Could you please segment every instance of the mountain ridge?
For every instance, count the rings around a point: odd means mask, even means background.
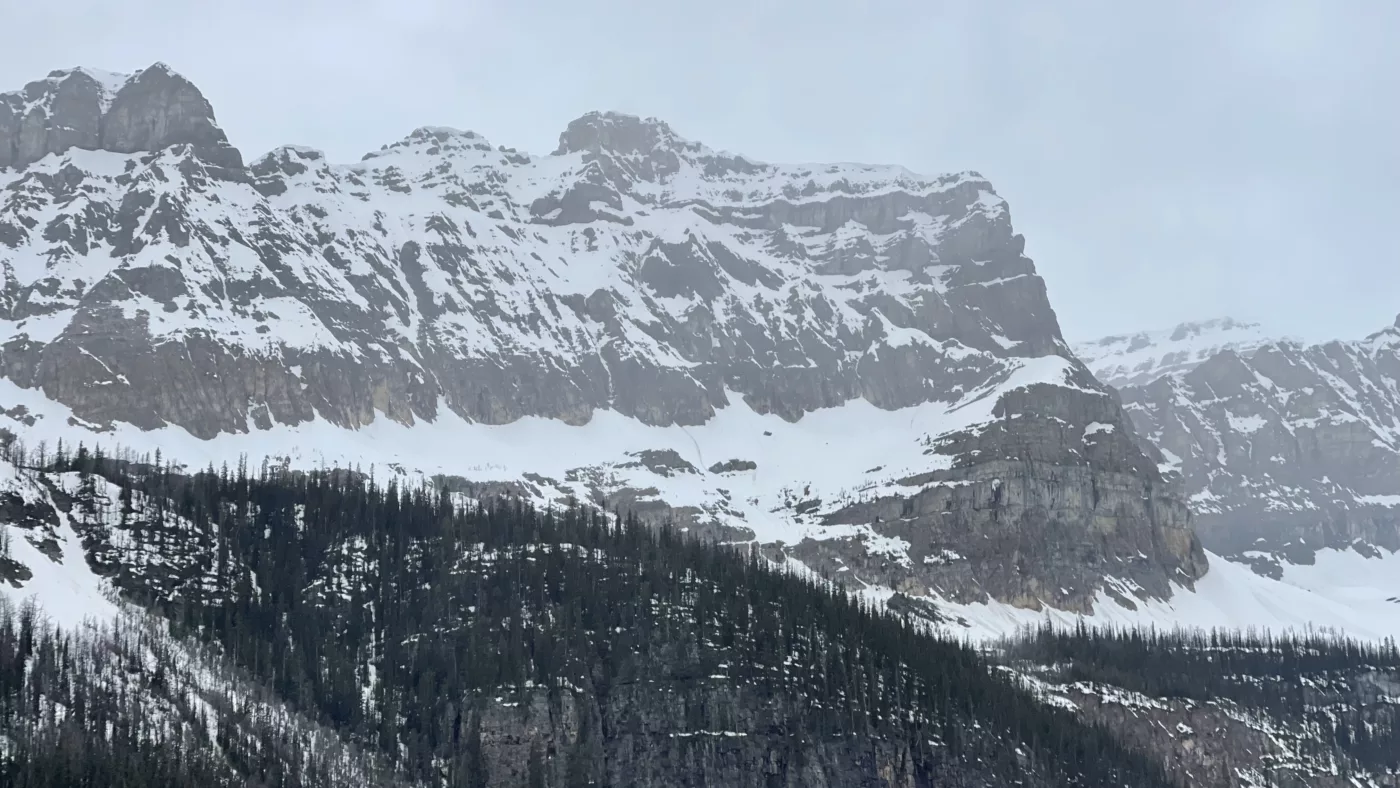
[[[1309,344],[1294,340],[1278,340],[1257,345],[1247,354],[1230,347],[1143,383],[1119,386],[1122,398],[1141,435],[1159,446],[1168,460],[1162,469],[1182,476],[1204,542],[1212,550],[1253,565],[1258,571],[1277,577],[1284,563],[1311,563],[1319,550],[1356,550],[1365,556],[1400,550],[1400,330],[1399,320],[1363,339]]]
[[[75,148],[130,153],[157,151],[174,144],[190,144],[199,148],[207,162],[223,167],[240,168],[243,160],[215,122],[212,108],[197,88],[163,62],[127,75],[80,67],[53,71],[44,79],[29,83],[21,90],[0,94],[0,167],[26,166],[52,154]],[[63,117],[63,123],[53,123],[55,117]]]
[[[1246,356],[1268,343],[1285,339],[1271,334],[1259,324],[1239,321],[1229,317],[1183,322],[1170,329],[1112,335],[1095,340],[1073,343],[1074,352],[1088,365],[1098,379],[1114,387],[1141,384],[1164,376],[1188,371],[1218,352],[1230,350]]]

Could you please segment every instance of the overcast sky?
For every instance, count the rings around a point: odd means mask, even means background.
[[[702,2],[490,0],[245,0],[217,4],[175,0],[70,0],[60,3],[1,0],[7,36],[0,50],[0,87],[17,88],[53,69],[81,64],[125,72],[164,60],[202,88],[234,143],[250,157],[287,142],[323,148],[336,160],[350,161],[425,124],[474,129],[495,143],[548,154],[568,121],[596,108],[664,118],[683,136],[763,160],[898,163],[920,172],[980,170],[1008,200],[1068,337],[1078,339],[1227,315],[1307,338],[1359,337],[1390,323],[1400,309],[1400,269],[1395,240],[1400,228],[1400,3],[1395,0],[1017,1],[1008,2],[712,0]]]

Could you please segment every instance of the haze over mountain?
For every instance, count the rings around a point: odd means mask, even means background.
[[[1227,317],[1179,324],[1171,329],[1110,336],[1092,341],[1075,343],[1073,349],[1100,381],[1116,387],[1142,383],[1167,375],[1190,370],[1217,353],[1228,349],[1246,357],[1259,347],[1277,338],[1257,324],[1240,322]]]

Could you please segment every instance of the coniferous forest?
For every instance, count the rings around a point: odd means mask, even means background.
[[[84,450],[44,462],[58,507],[66,508],[96,567],[132,600],[165,618],[175,639],[196,643],[306,721],[336,732],[345,746],[371,753],[400,780],[431,785],[804,785],[815,774],[835,784],[873,784],[877,772],[895,773],[912,785],[1170,785],[1158,765],[991,671],[978,652],[919,633],[910,624],[809,579],[776,569],[748,550],[705,545],[616,514],[580,508],[540,512],[518,502],[470,502],[349,472],[303,473],[241,467],[186,475],[158,463],[115,462]],[[52,767],[69,756],[50,726],[32,724],[34,710],[101,706],[97,667],[57,655],[103,646],[36,629],[21,613],[0,653],[7,670],[6,727],[15,741],[4,772],[14,785],[112,785],[112,773],[170,774],[148,784],[211,783],[217,752],[240,778],[268,785],[330,785],[295,759],[250,757],[289,750],[290,734],[256,727],[231,732],[218,719],[176,733],[136,730],[145,748],[116,748],[108,769],[84,782]],[[106,739],[106,717],[92,715],[69,721],[70,748]]]
[[[1306,745],[1317,756],[1336,755],[1341,767],[1355,765],[1380,774],[1400,774],[1400,652],[1394,642],[1366,643],[1320,634],[1296,634],[1088,629],[1082,625],[1072,631],[1043,626],[1003,645],[1011,659],[1038,665],[1057,666],[1052,675],[1062,683],[1119,688],[1154,698],[1211,703],[1225,703],[1310,732]]]
[[[517,500],[481,500],[350,470],[305,473],[265,465],[182,472],[166,458],[107,458],[99,451],[30,455],[11,445],[3,458],[41,485],[54,510],[27,503],[28,523],[7,529],[8,538],[35,538],[65,521],[83,542],[87,564],[125,597],[124,614],[109,622],[58,632],[31,607],[0,606],[0,786],[408,786],[566,788],[589,786],[1189,786],[1170,757],[1126,733],[1122,722],[1044,698],[1047,677],[1062,687],[1106,687],[1157,698],[1233,703],[1316,733],[1315,755],[1339,775],[1393,773],[1397,765],[1397,649],[1323,638],[1282,639],[1250,635],[1036,630],[985,653],[945,639],[817,580],[774,565],[747,547],[707,545],[665,528],[646,528],[626,514],[576,506],[540,512]]]

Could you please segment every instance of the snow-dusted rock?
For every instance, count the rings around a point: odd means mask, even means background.
[[[1212,549],[1277,575],[1280,560],[1310,563],[1319,549],[1354,547],[1364,552],[1400,550],[1400,325],[1388,327],[1362,340],[1309,345],[1286,340],[1264,344],[1249,352],[1228,348],[1187,369],[1145,383],[1121,387],[1123,400],[1140,433],[1161,447],[1169,470],[1180,472],[1203,542]]]
[[[1188,371],[1218,353],[1230,349],[1245,357],[1260,347],[1278,339],[1257,324],[1237,321],[1227,317],[1203,321],[1182,323],[1172,329],[1111,336],[1092,341],[1075,343],[1073,349],[1100,381],[1117,387],[1147,383],[1165,375]]]
[[[61,154],[73,149],[111,151],[121,153],[155,152],[179,143],[197,147],[207,161],[234,168],[242,167],[242,159],[215,122],[211,106],[192,84],[161,62],[129,76],[84,68],[53,71],[47,78],[30,83],[21,91],[0,94],[0,167],[24,167],[52,154]]]

